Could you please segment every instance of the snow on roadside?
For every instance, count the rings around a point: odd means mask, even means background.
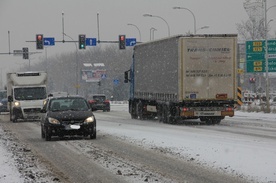
[[[19,183],[24,182],[24,179],[18,171],[14,160],[12,157],[12,153],[8,152],[8,150],[4,147],[7,143],[7,139],[3,136],[4,132],[0,126],[0,155],[1,153],[0,160],[0,164],[1,168],[0,175],[0,182],[11,183]]]
[[[158,150],[168,154],[177,155],[184,157],[199,164],[217,169],[223,172],[227,172],[231,174],[245,178],[252,182],[276,182],[276,172],[275,168],[276,160],[276,143],[274,139],[267,139],[256,136],[247,136],[229,133],[208,131],[201,129],[196,126],[183,126],[183,128],[177,128],[177,126],[164,124],[162,126],[151,123],[151,125],[139,125],[135,126],[127,124],[123,124],[119,125],[115,123],[111,123],[103,124],[103,126],[99,123],[98,128],[101,131],[147,148]],[[273,113],[267,114],[260,112],[261,113],[236,112],[236,116],[232,118],[241,119],[258,119],[255,121],[275,121],[276,117]],[[123,106],[124,105],[111,107],[115,110],[126,111]]]
[[[49,170],[41,163],[32,151],[28,146],[18,141],[18,140],[10,131],[3,130],[0,122],[0,163],[1,167],[0,176],[0,182],[11,183],[41,183],[56,182],[56,183],[60,182],[59,178],[58,178]]]

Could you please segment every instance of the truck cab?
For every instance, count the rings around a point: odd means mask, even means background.
[[[18,121],[20,119],[24,120],[27,119],[40,119],[40,110],[42,109],[43,103],[47,97],[46,86],[47,76],[45,72],[27,72],[23,73],[8,73],[7,77],[8,83],[7,81],[8,101],[9,102],[8,107],[10,111],[10,120],[14,122]]]

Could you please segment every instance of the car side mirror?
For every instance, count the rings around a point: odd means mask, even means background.
[[[8,102],[13,102],[13,97],[12,96],[8,96]]]
[[[39,111],[42,113],[46,113],[46,109],[44,108]]]

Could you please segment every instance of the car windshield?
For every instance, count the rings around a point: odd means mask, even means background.
[[[49,108],[50,111],[65,111],[69,110],[80,111],[85,111],[89,109],[89,108],[85,100],[81,98],[55,98],[57,99],[53,99],[50,101]]]
[[[93,96],[93,99],[99,102],[101,102],[105,101],[106,97],[104,96]]]

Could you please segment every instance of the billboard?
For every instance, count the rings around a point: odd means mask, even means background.
[[[94,70],[82,70],[81,73],[81,80],[85,82],[96,82],[100,81],[103,77],[104,76],[106,76],[106,70],[104,69],[98,69]]]

